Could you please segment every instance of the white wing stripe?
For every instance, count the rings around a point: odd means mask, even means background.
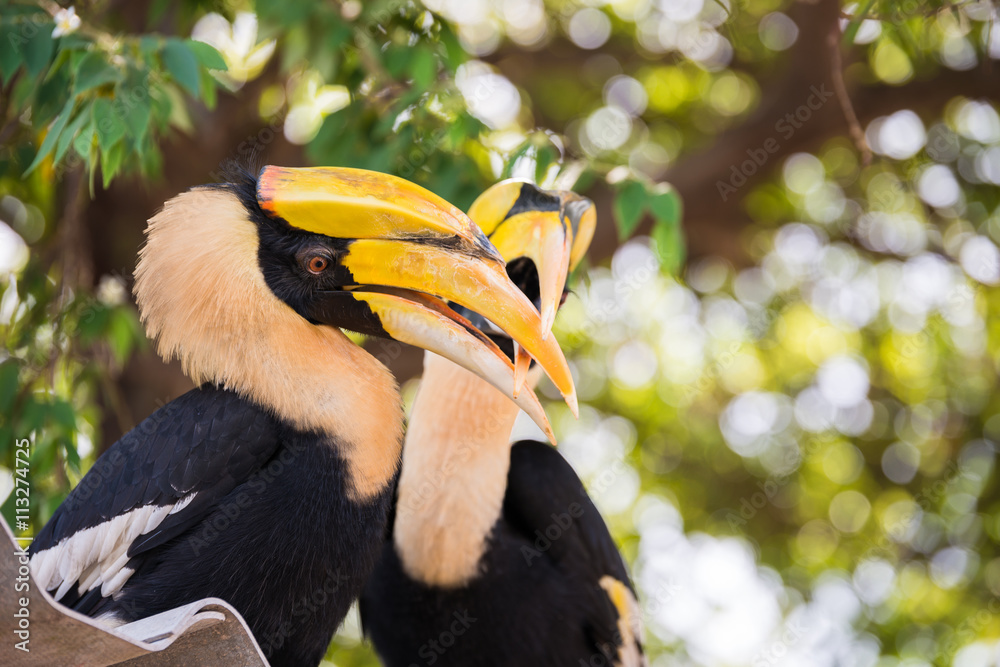
[[[125,524],[136,510],[113,518],[109,521],[87,530],[96,530],[100,532],[102,539],[102,545],[98,561],[105,562],[117,545],[119,536],[121,533]],[[74,534],[70,539],[75,538]]]
[[[169,506],[159,506],[150,513],[145,525],[139,534],[144,534],[151,531],[162,522],[167,515],[174,513],[174,510]]]
[[[172,508],[169,513],[173,514],[182,510],[187,507],[197,494],[195,493],[191,493],[183,498],[177,503]]]
[[[87,592],[94,588],[100,581],[101,568],[99,567],[99,563],[95,562],[83,574],[80,579],[80,586],[79,590],[82,592]]]
[[[123,545],[112,555],[116,558],[103,568],[100,579],[105,583],[114,578],[123,567],[125,566],[129,559],[127,552],[127,545]]]
[[[100,584],[104,598],[118,592],[135,570],[125,567],[129,560],[127,551],[138,537],[155,529],[166,517],[179,511],[190,504],[197,493],[191,493],[172,505],[148,505],[132,510],[95,526],[81,530],[51,547],[33,555],[30,562],[32,572],[39,586],[49,591],[55,589],[54,598],[60,599],[68,593],[75,584],[79,584],[78,591],[82,594]]]
[[[79,574],[79,568],[75,567],[73,556],[72,540],[64,546],[64,553],[59,560],[58,567],[59,582],[64,582],[68,579],[71,583]]]
[[[95,533],[90,533],[82,534],[79,539],[71,543],[72,549],[71,554],[71,558],[75,566],[75,574],[74,579],[79,577],[89,560],[89,556],[95,541]]]
[[[113,578],[102,585],[101,593],[102,597],[106,597],[114,595],[120,591],[124,584],[131,576],[134,572],[132,568],[123,567]]]
[[[50,584],[55,573],[55,569],[57,564],[57,558],[52,550],[48,550],[37,553],[31,558],[31,565],[38,583],[43,589],[48,590],[52,587]]]
[[[71,579],[64,579],[60,586],[58,590],[52,595],[57,599],[61,599],[69,590],[72,586],[75,580]]]

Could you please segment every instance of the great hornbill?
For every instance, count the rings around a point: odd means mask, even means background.
[[[508,442],[518,409],[494,389],[453,363],[427,352],[423,376],[408,424],[391,535],[361,599],[361,621],[385,665],[488,666],[644,665],[638,607],[626,567],[605,524],[574,471],[555,449],[535,441]],[[508,260],[508,272],[540,309],[549,324],[563,298],[568,269],[575,266],[591,242],[596,220],[592,203],[574,194],[542,191],[529,184],[506,182],[489,189],[468,211]],[[511,356],[517,347],[497,331],[492,334]]]
[[[489,338],[444,303],[443,298],[483,315],[525,347],[573,402],[572,379],[556,341],[543,335],[538,311],[509,280],[499,252],[462,212],[424,189],[398,178],[360,170],[330,168],[296,169],[267,166],[257,174],[240,174],[230,183],[198,187],[171,199],[150,221],[136,272],[135,294],[144,325],[165,359],[178,358],[198,387],[157,410],[103,454],[53,515],[31,545],[31,567],[36,581],[67,607],[118,625],[206,597],[224,598],[241,612],[273,665],[316,665],[374,565],[385,534],[402,447],[403,415],[397,384],[387,368],[343,333],[339,327],[413,344],[447,357],[512,396],[514,389],[513,365]],[[530,391],[516,400],[547,430],[547,420]]]

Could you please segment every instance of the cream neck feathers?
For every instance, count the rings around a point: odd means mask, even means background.
[[[259,267],[257,229],[238,198],[225,188],[199,187],[171,199],[149,222],[146,245],[140,252],[134,291],[148,337],[156,339],[158,352],[166,360],[178,357],[186,374],[197,384],[211,382],[231,390],[268,409],[300,429],[328,434],[331,443],[339,443],[351,469],[354,497],[362,500],[384,489],[398,468],[403,418],[397,385],[389,370],[334,327],[310,324],[270,290]]]
[[[509,437],[519,409],[512,400],[470,372],[428,351],[425,355],[423,376],[406,434],[394,532],[395,547],[405,570],[412,577],[428,584],[448,587],[461,585],[475,577],[491,530],[501,514],[509,467]]]

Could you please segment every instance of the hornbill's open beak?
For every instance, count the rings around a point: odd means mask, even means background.
[[[257,183],[257,201],[268,215],[282,219],[294,229],[326,237],[336,243],[330,244],[331,282],[318,299],[309,301],[307,316],[316,321],[376,336],[388,337],[432,351],[469,370],[510,396],[515,395],[513,364],[488,337],[441,300],[446,299],[488,319],[521,345],[541,365],[576,413],[576,393],[566,360],[554,338],[543,335],[542,322],[534,306],[507,276],[503,258],[465,214],[436,195],[403,179],[377,172],[333,167],[295,169],[270,166],[263,168]],[[514,399],[551,437],[551,430],[535,395]]]
[[[546,191],[526,182],[512,180],[499,183],[486,190],[470,207],[469,216],[483,231],[511,267],[521,257],[532,261],[538,284],[536,294],[532,285],[521,285],[537,303],[543,327],[543,338],[547,339],[563,296],[568,275],[581,260],[590,244],[596,228],[596,211],[590,200],[570,191]],[[515,391],[521,389],[530,361],[529,352],[515,343]]]

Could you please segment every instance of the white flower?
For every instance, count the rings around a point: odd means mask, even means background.
[[[231,25],[221,14],[209,13],[197,22],[192,32],[192,39],[210,44],[220,52],[227,64],[228,71],[214,73],[221,82],[232,90],[237,90],[248,81],[258,76],[274,52],[276,44],[275,39],[257,43],[258,22],[255,14],[247,12],[240,12]]]
[[[67,8],[61,8],[55,15],[55,27],[52,33],[52,38],[58,38],[73,33],[81,26],[81,19],[76,13],[74,5]]]
[[[350,102],[350,94],[346,87],[339,85],[324,85],[318,72],[310,71],[294,82],[289,113],[285,117],[284,134],[291,143],[302,145],[309,142],[316,136],[325,117],[347,106]]]

